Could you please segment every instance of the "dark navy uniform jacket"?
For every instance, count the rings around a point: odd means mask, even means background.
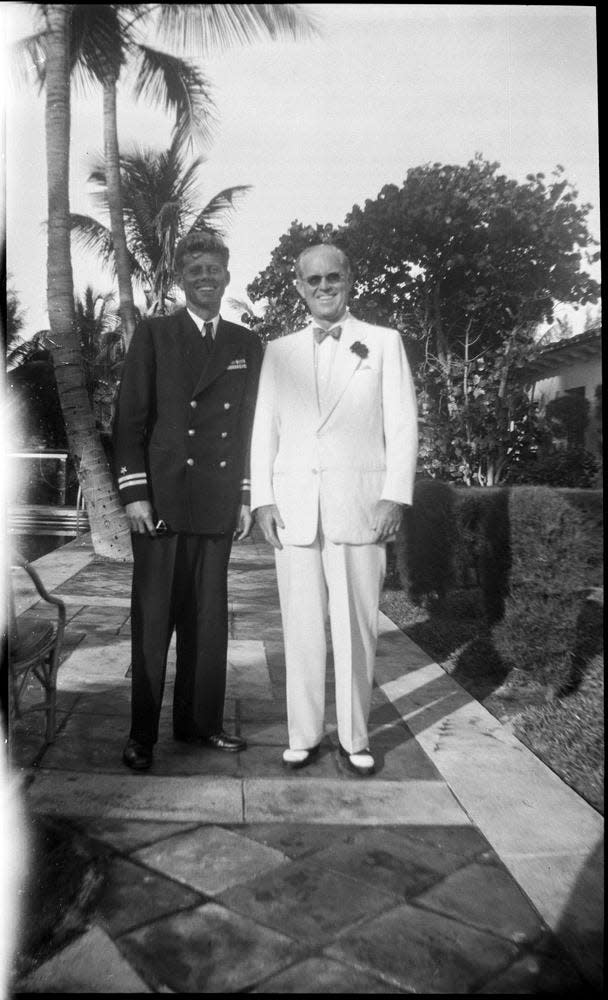
[[[209,355],[200,332],[185,308],[169,316],[146,319],[136,329],[125,360],[113,430],[115,471],[122,504],[149,499],[157,519],[163,519],[171,530],[197,534],[233,532],[240,503],[249,503],[249,448],[262,352],[257,335],[241,326],[220,319],[212,351]]]

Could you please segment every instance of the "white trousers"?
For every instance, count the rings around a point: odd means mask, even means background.
[[[292,749],[308,749],[320,743],[324,730],[327,649],[325,624],[329,613],[334,661],[338,739],[347,752],[355,753],[369,746],[367,728],[370,707],[378,631],[378,608],[386,567],[386,548],[384,544],[351,545],[331,543],[320,530],[314,544],[306,546],[287,545],[275,552],[286,660],[286,682],[289,744]]]

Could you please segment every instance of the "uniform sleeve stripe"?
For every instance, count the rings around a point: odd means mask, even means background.
[[[143,485],[147,484],[147,476],[144,472],[139,474],[133,474],[119,477],[118,482],[120,488],[124,488],[135,485]]]

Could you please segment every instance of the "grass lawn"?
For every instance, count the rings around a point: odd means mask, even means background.
[[[515,735],[579,794],[603,815],[604,807],[604,669],[602,636],[603,603],[589,602],[586,625],[588,654],[577,661],[577,670],[569,693],[557,693],[550,685],[537,682],[529,674],[505,664],[493,644],[491,630],[484,622],[481,593],[473,588],[451,592],[442,603],[430,602],[423,606],[416,606],[401,589],[391,589],[389,585],[384,592],[380,607],[385,614],[489,711],[512,729]]]

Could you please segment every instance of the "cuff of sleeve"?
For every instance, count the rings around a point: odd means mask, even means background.
[[[119,479],[118,484],[119,497],[122,504],[126,505],[133,502],[140,501],[149,500],[149,495],[147,478],[145,475],[136,481],[124,484]]]

